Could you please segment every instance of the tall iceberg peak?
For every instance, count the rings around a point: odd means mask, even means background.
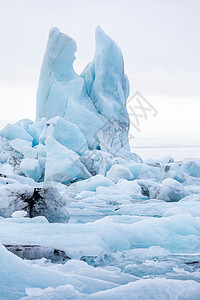
[[[75,41],[70,37],[60,32],[59,29],[54,27],[55,28],[50,29],[48,43],[47,42],[46,54],[44,58],[42,69],[42,71],[46,71],[50,70],[53,71],[56,77],[57,81],[64,81],[73,79],[77,77],[78,76],[74,70],[73,67],[73,63],[75,59],[75,53],[77,50],[77,46]]]
[[[54,87],[57,82],[57,86],[59,86],[61,81],[63,82],[74,79],[79,76],[75,72],[73,68],[73,62],[75,59],[74,53],[76,52],[77,48],[76,42],[68,36],[62,33],[56,28],[52,28],[49,33],[48,41],[41,69],[39,84],[37,94],[36,120],[39,120],[43,117],[47,117],[47,119],[54,116],[59,115],[60,111],[64,111],[66,102],[64,94],[58,88]],[[55,109],[54,115],[51,116],[51,109]],[[56,100],[55,97],[59,103],[59,106],[54,104]],[[50,92],[53,86],[54,88],[53,92]],[[57,95],[55,94],[57,91]]]
[[[92,98],[94,102],[98,102],[94,97],[99,97],[103,94],[110,94],[113,100],[115,97],[118,102],[125,102],[129,95],[129,82],[127,77],[124,73],[124,63],[122,54],[121,50],[114,41],[107,35],[106,35],[99,25],[96,30],[95,38],[96,44],[95,56],[93,61],[88,65],[81,75],[85,80],[86,84],[86,88],[89,95],[94,94]],[[102,84],[101,89],[97,95],[95,95],[95,91],[97,82]],[[120,83],[123,92],[123,96],[120,94],[115,94]],[[89,81],[88,72],[92,75]],[[122,96],[122,98],[118,98],[117,100],[117,96]]]
[[[85,81],[87,93],[92,100],[98,112],[105,117],[109,121],[110,121],[113,127],[113,139],[112,144],[116,142],[117,135],[120,135],[119,140],[121,140],[121,146],[129,149],[128,142],[129,118],[126,107],[126,103],[129,93],[129,82],[127,77],[124,72],[124,63],[122,53],[120,49],[114,41],[98,26],[96,30],[95,41],[96,39],[96,47],[94,59],[85,69],[81,75]]]
[[[42,65],[37,95],[37,109],[36,120],[39,121],[43,118],[49,120],[58,116],[78,126],[88,145],[89,149],[100,149],[113,154],[117,151],[123,156],[126,151],[129,150],[128,136],[129,124],[129,119],[126,107],[126,102],[129,92],[129,85],[128,80],[124,72],[124,63],[122,54],[120,49],[112,39],[98,26],[96,30],[96,48],[94,60],[88,65],[80,76],[74,71],[73,64],[75,57],[75,53],[77,49],[75,41],[60,31],[56,28],[50,30],[47,46]]]

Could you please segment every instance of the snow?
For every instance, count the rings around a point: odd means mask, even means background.
[[[98,26],[95,35],[96,47],[93,61],[88,64],[80,76],[74,71],[73,64],[77,47],[75,41],[55,28],[50,31],[47,46],[42,65],[37,95],[37,114],[35,122],[25,118],[13,124],[8,124],[0,132],[0,299],[167,299],[200,299],[200,251],[200,157],[176,161],[176,156],[158,147],[161,140],[151,140],[151,149],[147,148],[148,138],[143,145],[143,153],[148,152],[148,156],[141,157],[130,151],[128,137],[129,119],[126,107],[126,101],[129,94],[129,83],[125,73],[122,52],[115,42]]]

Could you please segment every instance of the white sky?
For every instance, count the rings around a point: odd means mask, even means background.
[[[124,56],[126,72],[130,80],[131,92],[139,91],[159,112],[155,118],[151,117],[142,123],[142,130],[143,134],[175,133],[200,134],[199,122],[200,106],[200,1],[196,0],[118,0],[39,0],[0,0],[0,99],[1,103],[0,120],[8,120],[13,121],[23,118],[35,119],[35,99],[40,68],[47,40],[49,28],[56,26],[77,41],[78,50],[74,67],[79,74],[93,57],[94,53],[94,36],[95,28],[99,24],[105,32],[113,38],[121,48]]]

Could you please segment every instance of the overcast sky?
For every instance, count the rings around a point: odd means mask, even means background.
[[[30,118],[34,120],[35,114],[36,93],[40,69],[49,31],[52,26],[57,26],[60,30],[73,38],[77,42],[78,50],[76,54],[77,59],[74,64],[75,69],[79,74],[93,57],[95,45],[94,40],[95,27],[99,24],[105,32],[115,40],[122,50],[125,62],[125,69],[130,81],[131,93],[138,91],[158,110],[158,115],[154,118],[149,116],[147,121],[143,121],[142,128],[143,133],[151,134],[164,133],[183,133],[196,134],[200,133],[199,119],[200,109],[200,0],[159,0],[118,0],[32,0],[0,0],[0,98],[1,104],[0,119],[13,121],[23,118]]]

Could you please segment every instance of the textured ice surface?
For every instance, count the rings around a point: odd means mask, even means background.
[[[116,147],[124,147],[129,150],[128,132],[129,128],[129,117],[126,108],[126,100],[129,94],[129,83],[128,79],[124,73],[124,63],[122,54],[120,49],[112,39],[104,33],[100,27],[98,26],[96,30],[96,48],[94,60],[88,65],[81,75],[85,79],[86,89],[88,94],[92,100],[98,112],[106,118],[111,126],[105,129],[110,131],[109,139],[104,140],[103,132],[101,130],[98,134],[100,140],[101,150],[107,150],[116,151]]]
[[[98,144],[94,135],[104,125],[103,118],[97,112],[91,100],[88,96],[85,87],[84,79],[77,75],[73,68],[73,62],[75,58],[76,46],[75,41],[55,28],[50,31],[47,47],[42,66],[37,96],[37,121],[44,117],[48,120],[54,117],[59,116],[77,125],[88,141],[90,147],[95,148]]]
[[[102,291],[88,295],[79,292],[70,285],[65,286],[56,288],[55,289],[51,288],[43,290],[39,289],[28,289],[27,292],[30,296],[22,299],[56,299],[60,300],[65,298],[66,299],[81,299],[85,300],[94,299],[111,299],[115,300],[117,299],[121,300],[128,299],[132,300],[145,299],[166,300],[170,299],[171,300],[176,299],[185,300],[190,298],[195,300],[199,300],[200,290],[200,284],[193,281],[189,281],[185,282],[179,280],[159,279],[147,279],[138,281],[104,291]]]
[[[25,119],[13,124],[8,124],[0,133],[0,299],[6,300],[21,299],[115,299],[171,299],[200,299],[200,163],[199,159],[190,159],[183,162],[178,162],[168,155],[160,159],[148,159],[144,162],[137,154],[130,152],[128,140],[129,120],[126,108],[126,102],[129,92],[128,80],[124,72],[124,64],[121,51],[114,41],[98,27],[96,31],[96,48],[93,61],[87,66],[80,76],[73,70],[76,48],[76,42],[55,28],[50,31],[48,43],[43,61],[37,95],[37,116],[35,122]]]
[[[45,145],[46,138],[51,135],[61,144],[80,155],[82,155],[88,150],[87,143],[83,135],[80,131],[77,125],[74,124],[65,120],[60,117],[56,117],[51,119],[46,123],[44,128],[40,136],[40,142]]]
[[[129,170],[129,169],[124,166],[115,164],[111,168],[107,173],[107,177],[112,180],[112,181],[116,183],[122,178],[126,179],[127,180],[132,180],[134,178],[132,174]]]
[[[78,155],[74,152],[65,147],[59,143],[51,136],[46,139],[47,155],[45,169],[45,181],[57,181],[63,183],[69,183],[78,179],[85,179],[91,176],[91,175],[86,168],[81,162]]]
[[[129,126],[129,119],[126,107],[126,100],[129,94],[129,85],[128,80],[124,72],[124,64],[122,54],[120,49],[113,40],[109,37],[98,27],[96,31],[96,49],[94,61],[87,66],[80,78],[73,69],[74,54],[77,48],[75,41],[55,28],[50,31],[49,38],[42,66],[37,96],[37,121],[44,117],[48,120],[54,117],[59,116],[77,125],[87,141],[90,148],[95,148],[100,147],[102,150],[116,153],[116,151],[123,152],[122,147],[129,150],[128,134]]]
[[[26,176],[31,178],[35,180],[35,181],[39,181],[40,177],[41,179],[42,172],[41,167],[38,160],[34,158],[24,158],[21,163],[20,165],[20,169],[23,171]]]
[[[200,159],[196,159],[194,160],[185,162],[182,166],[182,168],[185,172],[191,176],[196,177],[200,177]]]

